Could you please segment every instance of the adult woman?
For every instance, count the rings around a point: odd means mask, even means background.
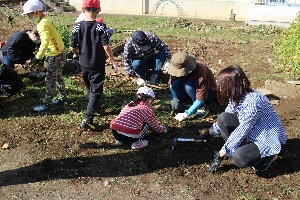
[[[213,75],[210,69],[206,66],[196,61],[196,58],[192,55],[186,52],[177,52],[172,57],[170,66],[168,72],[171,76],[169,81],[172,98],[172,112],[178,108],[179,103],[183,104],[191,100],[193,104],[183,113],[179,113],[175,116],[175,120],[182,121],[186,119],[193,114],[196,113],[198,109],[202,107],[206,104],[210,104],[214,102],[216,98],[215,89],[215,80]],[[206,108],[202,117],[208,114],[208,110]]]
[[[217,100],[223,105],[227,105],[225,111],[218,116],[217,121],[206,133],[197,137],[199,140],[208,138],[213,135],[215,136],[221,134],[225,140],[225,143],[220,151],[215,154],[215,157],[209,169],[210,172],[215,172],[223,159],[228,156],[232,158],[233,163],[239,167],[247,167],[251,166],[257,171],[266,171],[281,149],[281,145],[286,143],[287,137],[282,124],[273,107],[267,97],[256,91],[250,87],[250,82],[243,71],[239,66],[234,65],[221,70],[219,73],[216,80],[217,90]]]

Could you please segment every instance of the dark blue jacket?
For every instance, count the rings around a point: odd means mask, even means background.
[[[34,56],[33,52],[36,50],[37,44],[34,43],[29,37],[26,33],[28,31],[23,31],[15,33],[6,41],[6,42],[4,46],[3,46],[1,50],[3,54],[3,56],[7,56],[11,59],[14,64],[25,64],[26,61],[33,58]]]

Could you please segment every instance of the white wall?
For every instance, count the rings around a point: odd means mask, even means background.
[[[158,6],[156,6],[159,0],[100,0],[101,7],[103,13],[128,14],[136,15],[143,14],[152,14],[160,16],[183,17],[193,17],[202,19],[221,20],[230,20],[232,10],[235,15],[235,21],[245,21],[251,24],[272,24],[279,25],[284,27],[289,26],[291,22],[295,19],[297,13],[300,9],[300,7],[282,6],[276,6],[254,5],[252,0],[234,0],[230,1],[228,0],[165,0]],[[78,10],[81,10],[82,4],[82,0],[68,0],[70,4]],[[155,7],[155,12],[151,13]]]
[[[296,17],[298,12],[300,11],[300,7],[282,6],[277,6],[255,5],[251,5],[249,12],[248,11],[246,22],[251,25],[260,24],[271,24],[283,27],[285,27],[285,28],[289,26],[291,22],[293,22]]]
[[[156,11],[156,15],[165,16],[180,16],[176,6],[179,6],[185,13],[187,17],[194,17],[206,19],[227,20],[230,18],[231,9],[236,15],[236,20],[241,21],[245,21],[247,13],[250,7],[252,0],[221,1],[209,0],[172,0],[170,1],[166,0],[158,6]],[[155,5],[160,0],[100,0],[102,12],[108,13],[127,14],[150,14]],[[82,1],[76,0],[68,0],[70,5],[74,6],[77,10],[81,10]]]

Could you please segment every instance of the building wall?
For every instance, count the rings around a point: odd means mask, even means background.
[[[251,4],[251,0],[222,1],[210,0],[100,0],[102,12],[108,13],[127,14],[153,14],[161,16],[168,16],[179,17],[183,16],[182,13],[186,17],[193,17],[207,19],[222,20],[226,20],[230,19],[232,9],[234,14],[236,14],[236,20],[241,21],[246,21],[246,14],[249,9]],[[82,2],[77,0],[68,0],[70,5],[74,6],[77,10],[81,10]],[[163,2],[157,6],[155,4],[159,2]]]
[[[233,15],[236,21],[244,21],[250,24],[270,24],[283,27],[287,27],[292,23],[300,9],[300,7],[286,6],[279,5],[275,6],[263,5],[254,5],[253,0],[231,0],[233,1],[225,0],[100,0],[101,8],[103,13],[128,14],[137,15],[142,14],[146,15],[151,14],[159,16],[184,17],[217,20],[229,20]],[[82,1],[76,0],[68,0],[69,4],[73,6],[78,10],[81,10],[82,5]]]

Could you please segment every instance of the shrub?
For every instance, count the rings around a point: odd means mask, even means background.
[[[277,63],[278,61],[279,66],[278,66],[281,71],[290,72],[293,77],[295,78],[299,78],[300,76],[300,17],[299,12],[295,20],[291,25],[289,28],[285,29],[280,37],[274,42],[273,46],[276,57]]]
[[[68,27],[64,25],[57,25],[56,28],[57,28],[59,32],[63,42],[65,46],[68,53],[68,57],[72,57],[71,52],[69,49],[70,46],[71,36],[72,29],[71,29]]]

